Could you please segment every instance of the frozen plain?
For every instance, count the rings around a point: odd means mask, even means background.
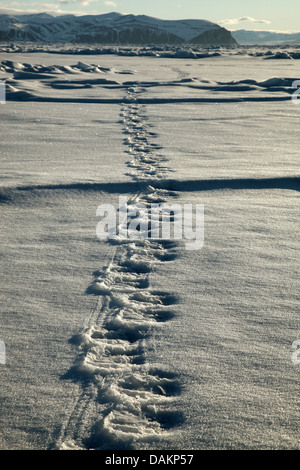
[[[291,82],[300,78],[299,60],[264,60],[260,57],[233,55],[195,60],[144,57],[86,56],[26,52],[17,54],[2,54],[2,78],[7,79],[8,102],[1,106],[1,244],[2,266],[1,293],[1,340],[6,343],[7,359],[1,366],[0,449],[300,449],[298,430],[299,410],[298,388],[300,365],[292,363],[292,342],[299,339],[299,154],[298,135],[300,108],[291,101]],[[186,251],[184,241],[107,243],[96,237],[96,208],[103,203],[118,205],[119,195],[126,195],[130,201],[205,204],[205,240],[202,250]]]

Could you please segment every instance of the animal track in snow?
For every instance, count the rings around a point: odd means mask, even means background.
[[[171,261],[177,256],[177,243],[169,240],[145,238],[135,239],[117,237],[107,241],[115,246],[115,253],[110,264],[94,272],[86,293],[96,297],[97,303],[82,332],[71,339],[79,349],[79,355],[66,377],[81,383],[82,392],[68,421],[63,428],[56,448],[65,449],[135,449],[136,443],[158,439],[182,421],[182,415],[165,411],[159,408],[173,401],[181,389],[176,375],[152,368],[147,363],[146,346],[153,329],[161,327],[174,316],[173,307],[179,300],[170,293],[151,289],[151,273],[154,265]],[[158,137],[146,121],[146,106],[136,103],[137,96],[144,91],[139,86],[129,86],[120,114],[123,127],[125,151],[131,156],[127,163],[131,178],[136,181],[150,181],[145,191],[132,196],[128,203],[129,209],[139,203],[148,208],[152,203],[165,202],[168,197],[176,197],[176,193],[161,188],[152,181],[163,180],[167,173],[166,160],[159,152],[162,148],[153,141]]]

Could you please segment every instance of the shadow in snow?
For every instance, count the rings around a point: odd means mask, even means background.
[[[129,194],[141,191],[146,192],[149,186],[154,185],[158,189],[181,192],[221,191],[222,190],[253,190],[276,189],[282,189],[300,191],[300,177],[277,177],[275,178],[250,178],[228,179],[188,180],[177,180],[167,179],[162,181],[152,180],[151,179],[138,182],[130,182],[90,183],[51,184],[43,185],[20,186],[13,188],[3,188],[0,192],[0,204],[18,202],[24,202],[26,193],[34,193],[36,196],[38,192],[46,191],[79,191],[90,192],[88,191],[103,192],[113,194]]]

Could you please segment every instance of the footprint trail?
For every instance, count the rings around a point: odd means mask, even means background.
[[[153,368],[147,362],[147,344],[154,329],[161,327],[174,316],[173,307],[178,299],[169,292],[151,290],[151,272],[158,263],[170,262],[177,257],[177,243],[172,241],[142,236],[142,232],[151,230],[148,221],[144,220],[145,215],[141,209],[139,214],[141,237],[133,239],[120,236],[107,242],[114,244],[115,251],[110,264],[93,273],[93,278],[86,293],[97,297],[97,302],[82,331],[70,340],[80,349],[77,358],[66,377],[80,383],[81,391],[67,422],[63,424],[55,449],[93,449],[97,450],[120,449],[135,449],[138,444],[152,442],[163,437],[184,419],[180,414],[164,410],[164,405],[170,404],[180,392],[181,386],[176,374]],[[129,86],[120,113],[124,137],[124,145],[129,158],[127,163],[129,176],[138,183],[150,181],[147,189],[131,196],[128,201],[129,218],[117,228],[120,235],[130,222],[130,207],[135,212],[138,204],[147,209],[154,203],[166,202],[166,197],[173,197],[177,195],[154,184],[163,180],[169,171],[159,145],[155,142],[156,136],[147,122],[145,105],[137,103],[137,98],[144,92],[140,86]]]

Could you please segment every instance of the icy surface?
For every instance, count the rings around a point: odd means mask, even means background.
[[[292,361],[292,343],[300,338],[298,293],[299,167],[298,131],[300,107],[292,103],[293,81],[300,78],[299,62],[244,55],[191,59],[136,56],[30,53],[2,53],[0,68],[7,92],[7,103],[1,106],[2,145],[0,202],[1,206],[1,338],[6,347],[6,364],[0,364],[1,384],[0,449],[299,449],[298,364]],[[140,211],[140,239],[123,238],[127,226],[120,219],[116,239],[102,242],[96,235],[98,205],[109,204],[119,207],[119,195],[126,199],[132,211],[138,204],[146,210],[153,203],[205,205],[205,240],[202,249],[188,252],[184,240],[165,240],[144,238],[149,229],[145,210]]]

